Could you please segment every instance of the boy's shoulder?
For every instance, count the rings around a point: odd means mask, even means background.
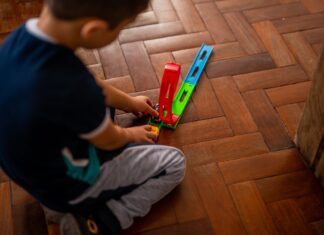
[[[15,31],[11,33],[0,47],[0,65],[1,69],[6,69],[15,68],[19,73],[18,69],[22,71],[25,69],[31,72],[39,72],[43,73],[44,71],[55,72],[63,72],[59,70],[67,69],[70,72],[74,71],[79,73],[87,70],[80,60],[75,54],[74,51],[58,44],[55,40],[41,32],[36,26],[37,20],[33,19],[18,27]]]

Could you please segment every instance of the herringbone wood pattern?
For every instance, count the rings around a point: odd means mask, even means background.
[[[292,141],[303,109],[324,37],[324,0],[152,0],[149,8],[131,25],[122,31],[117,41],[102,49],[91,51],[79,50],[79,54],[94,75],[133,95],[145,94],[157,102],[159,94],[159,84],[164,64],[170,60],[182,64],[184,78],[201,43],[214,44],[215,52],[210,61],[179,127],[176,131],[162,130],[159,143],[180,147],[187,156],[188,168],[185,180],[175,191],[153,207],[148,216],[137,220],[134,226],[123,234],[143,234],[147,235],[168,234],[208,235],[235,234],[268,235],[279,234],[324,234],[324,192],[312,174],[304,165],[297,149]],[[47,234],[43,213],[36,201],[0,173],[0,235]],[[0,42],[20,23],[30,17],[38,15],[42,1],[30,0],[0,0]],[[137,124],[132,115],[119,112],[117,118],[119,124],[125,126]]]

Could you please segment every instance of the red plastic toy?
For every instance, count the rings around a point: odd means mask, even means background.
[[[179,117],[173,114],[172,113],[172,105],[176,91],[176,90],[180,75],[181,67],[179,64],[171,63],[167,63],[165,66],[160,90],[159,107],[159,116],[160,120],[166,124],[174,125],[177,121]]]

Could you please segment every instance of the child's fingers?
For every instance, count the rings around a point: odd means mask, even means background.
[[[159,114],[155,109],[150,106],[149,106],[147,111],[149,115],[157,117],[158,115],[159,117]]]
[[[147,104],[149,104],[152,108],[153,105],[151,101],[147,96],[146,99]]]
[[[151,132],[152,128],[152,126],[150,125],[146,125],[144,126],[143,126],[145,130]]]
[[[150,133],[149,132],[147,136],[152,140],[155,142],[157,141],[157,138],[158,136],[151,132]]]

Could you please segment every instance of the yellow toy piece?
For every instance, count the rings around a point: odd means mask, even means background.
[[[159,136],[159,128],[155,126],[152,126],[151,132],[157,136]]]

